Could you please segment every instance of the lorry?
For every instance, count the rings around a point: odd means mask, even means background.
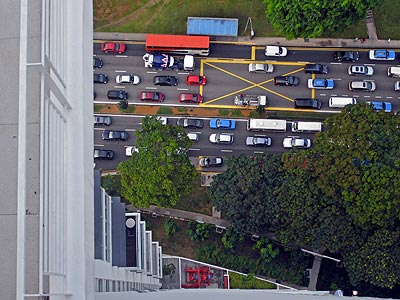
[[[268,99],[266,95],[261,95],[243,94],[238,94],[234,96],[234,105],[239,106],[267,106],[267,101]]]
[[[145,63],[145,67],[160,70],[168,69],[172,70],[176,70],[193,71],[195,67],[194,55],[186,55],[183,57],[177,57],[166,54],[158,53],[147,53],[142,57]]]

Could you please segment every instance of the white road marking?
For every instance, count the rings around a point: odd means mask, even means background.
[[[102,144],[94,144],[94,147],[103,147],[106,145]]]
[[[130,131],[135,132],[137,130],[135,129],[125,129],[125,131]]]
[[[148,71],[145,73],[152,74],[156,74],[159,72],[153,71]]]
[[[114,88],[126,89],[125,88],[125,86],[114,86]]]
[[[122,70],[116,70],[115,73],[126,73],[126,71]]]
[[[190,151],[200,151],[200,149],[198,148],[189,148]]]
[[[178,72],[178,75],[187,75],[190,73],[186,72]]]
[[[254,151],[255,154],[263,154],[265,152],[261,151]]]
[[[157,90],[157,88],[155,87],[147,87],[144,89]]]
[[[233,150],[226,149],[222,149],[221,152],[233,152]]]
[[[189,89],[185,88],[177,88],[178,91],[186,91]]]
[[[125,55],[116,55],[116,57],[122,58],[126,58],[129,56]]]

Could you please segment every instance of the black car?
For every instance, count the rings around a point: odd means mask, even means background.
[[[93,59],[93,67],[96,68],[101,68],[103,66],[103,62],[101,58],[95,57]]]
[[[334,54],[334,60],[341,62],[341,61],[348,62],[354,62],[358,61],[360,57],[359,52],[353,51],[336,51]]]
[[[246,145],[249,146],[263,147],[267,147],[271,146],[271,142],[272,142],[271,138],[270,138],[266,136],[250,136],[246,137]]]
[[[317,99],[313,98],[295,98],[295,108],[315,109],[321,109],[321,101]]]
[[[94,159],[105,159],[110,160],[114,158],[114,152],[111,150],[105,150],[95,149],[94,152]]]
[[[94,83],[98,83],[105,84],[108,82],[108,76],[104,74],[94,74]]]
[[[223,161],[224,162],[222,157],[201,157],[199,161],[199,165],[202,167],[219,167],[223,165]]]
[[[297,86],[299,83],[299,78],[295,76],[276,76],[278,77],[274,77],[274,85],[281,86]]]
[[[163,86],[176,86],[178,83],[178,78],[174,76],[155,76],[153,80],[154,85]]]
[[[100,126],[104,125],[107,126],[111,125],[112,121],[110,116],[94,116],[94,125],[96,126]]]
[[[186,128],[203,128],[204,122],[202,119],[183,118],[182,118],[181,118],[177,120],[177,125]]]
[[[128,132],[124,131],[120,131],[104,130],[102,133],[102,139],[105,140],[113,140],[126,141],[128,138],[129,137]]]
[[[305,73],[308,74],[327,74],[328,72],[328,67],[327,65],[317,64],[306,64],[305,69]]]
[[[107,96],[109,99],[122,100],[126,100],[128,97],[128,93],[124,91],[120,90],[110,90],[107,92]]]

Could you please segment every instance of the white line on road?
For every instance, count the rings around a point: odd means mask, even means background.
[[[179,75],[187,75],[190,73],[186,72],[178,72]]]
[[[114,88],[126,89],[125,88],[125,86],[114,86]]]
[[[200,151],[200,149],[198,148],[189,148],[190,151]]]
[[[233,150],[227,149],[222,149],[221,152],[233,152]]]
[[[370,98],[372,96],[363,96],[366,98]]]
[[[154,87],[147,87],[144,89],[156,90],[158,88]]]
[[[116,57],[122,58],[126,58],[129,56],[123,55],[116,55]]]
[[[385,98],[392,99],[394,98],[390,96],[388,96]]]
[[[102,144],[94,144],[94,147],[103,147],[106,145]]]
[[[254,151],[255,154],[263,154],[265,152],[261,151]]]
[[[178,91],[186,91],[189,89],[185,88],[177,88]]]
[[[130,131],[135,132],[137,130],[135,129],[125,129],[125,131]]]
[[[152,74],[156,74],[159,72],[153,71],[148,71],[145,73]]]
[[[375,98],[381,99],[383,97],[381,96],[375,96]]]
[[[126,71],[122,70],[116,70],[115,73],[126,73]]]

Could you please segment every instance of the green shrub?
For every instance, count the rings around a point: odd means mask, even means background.
[[[172,108],[164,106],[162,106],[158,109],[157,114],[162,115],[173,115],[173,111]]]
[[[174,233],[175,234],[178,230],[178,227],[176,223],[173,219],[167,219],[165,223],[164,222],[164,227],[165,233],[168,238],[172,237]]]
[[[121,179],[119,175],[108,175],[104,176],[101,176],[101,185],[105,190],[108,195],[113,196],[117,196],[121,195]]]
[[[202,224],[198,223],[195,221],[191,220],[188,224],[188,228],[187,232],[189,236],[192,241],[203,241],[209,238],[211,231],[212,225],[204,223]]]
[[[253,276],[255,275],[251,273],[247,275],[247,276],[232,272],[229,272],[230,286],[230,288],[235,289],[276,289],[276,285],[272,283],[258,279]]]

